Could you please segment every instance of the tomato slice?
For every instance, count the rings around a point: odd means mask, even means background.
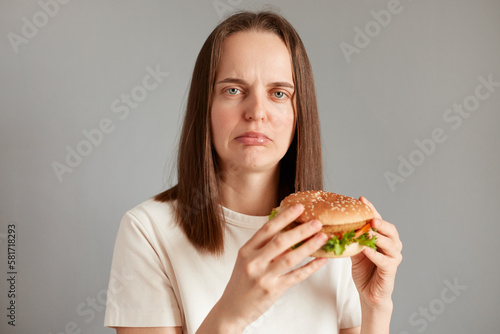
[[[355,232],[354,240],[355,239],[359,237],[370,230],[371,226],[371,223],[367,223],[361,228]]]

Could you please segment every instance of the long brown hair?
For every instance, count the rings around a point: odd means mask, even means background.
[[[223,172],[217,166],[216,153],[212,143],[210,116],[214,87],[223,41],[231,34],[242,31],[255,31],[272,32],[279,36],[288,48],[291,59],[296,98],[296,130],[290,147],[280,162],[280,173],[276,207],[284,196],[296,191],[309,190],[319,190],[323,188],[323,182],[320,129],[313,75],[309,60],[302,41],[295,30],[288,21],[278,14],[267,11],[256,12],[239,12],[222,21],[211,33],[200,50],[194,67],[183,126],[178,149],[177,172],[178,181],[177,185],[155,196],[154,199],[161,202],[176,200],[174,207],[176,220],[194,246],[201,252],[219,255],[224,252],[224,217],[220,205],[219,182]]]

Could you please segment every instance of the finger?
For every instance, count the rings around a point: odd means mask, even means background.
[[[311,237],[307,237],[308,239],[302,244],[298,247],[290,251],[282,252],[279,256],[275,257],[269,267],[270,273],[274,275],[280,275],[290,270],[297,265],[312,253],[317,250],[325,244],[328,239],[327,234],[319,232],[315,234]],[[272,247],[271,243],[269,247]]]
[[[373,212],[375,218],[377,218],[381,219],[381,216],[370,201],[369,201],[364,197],[362,196],[358,199],[362,202],[370,207],[370,208]]]
[[[292,222],[300,216],[304,210],[304,207],[299,204],[291,207],[284,211],[279,213],[272,219],[268,221],[252,236],[247,243],[247,245],[257,248],[261,248],[271,240],[275,235]]]
[[[374,218],[371,222],[371,226],[375,229],[376,229],[378,233],[386,236],[391,239],[396,246],[399,252],[401,252],[403,246],[399,236],[399,234],[395,226],[395,225],[383,220]]]
[[[395,242],[391,239],[377,232],[376,232],[371,231],[370,234],[375,236],[376,237],[376,241],[377,251],[392,258],[397,258],[401,252],[398,248]]]
[[[316,272],[328,262],[328,258],[316,258],[306,264],[287,273],[282,275],[281,279],[283,283],[287,288],[301,282],[309,277]]]
[[[266,261],[270,261],[274,260],[296,245],[307,240],[304,244],[297,248],[298,249],[308,243],[310,238],[321,230],[322,224],[317,220],[313,220],[309,222],[301,224],[289,230],[280,232],[263,247],[262,259]],[[326,239],[326,235],[322,236],[319,236],[320,240]],[[309,254],[306,254],[299,262],[306,256]],[[327,241],[323,240],[323,244]],[[307,247],[311,247],[310,243]]]
[[[376,267],[385,272],[396,272],[398,265],[402,262],[402,257],[401,253],[397,253],[394,257],[389,256],[381,252],[375,251],[373,248],[365,247],[362,252]]]

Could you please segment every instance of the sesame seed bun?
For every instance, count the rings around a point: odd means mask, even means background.
[[[323,191],[301,191],[288,196],[281,201],[280,206],[276,211],[284,210],[297,204],[302,204],[304,207],[304,212],[296,219],[295,223],[304,223],[314,219],[319,220],[323,225],[322,231],[330,237],[335,234],[339,234],[359,229],[368,223],[373,217],[373,213],[369,206],[357,199],[339,194]],[[356,242],[353,242],[345,248],[344,252],[340,255],[336,255],[332,252],[327,252],[321,249],[310,255],[316,257],[345,257],[352,256],[362,251],[364,247]]]

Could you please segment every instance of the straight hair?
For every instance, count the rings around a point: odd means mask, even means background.
[[[285,196],[293,192],[307,190],[323,190],[323,178],[320,127],[312,69],[304,46],[297,32],[287,20],[274,12],[261,11],[259,12],[239,12],[222,21],[207,38],[199,53],[194,67],[178,149],[177,168],[177,185],[155,196],[155,200],[161,202],[173,202],[175,221],[179,225],[195,248],[204,253],[219,255],[224,253],[224,243],[225,221],[220,202],[219,181],[223,175],[217,164],[217,156],[212,143],[211,122],[211,109],[216,75],[221,56],[222,44],[227,37],[234,33],[246,31],[267,32],[275,33],[284,42],[290,54],[295,88],[296,106],[295,110],[296,128],[290,147],[280,162],[279,169],[279,181],[276,207]]]

